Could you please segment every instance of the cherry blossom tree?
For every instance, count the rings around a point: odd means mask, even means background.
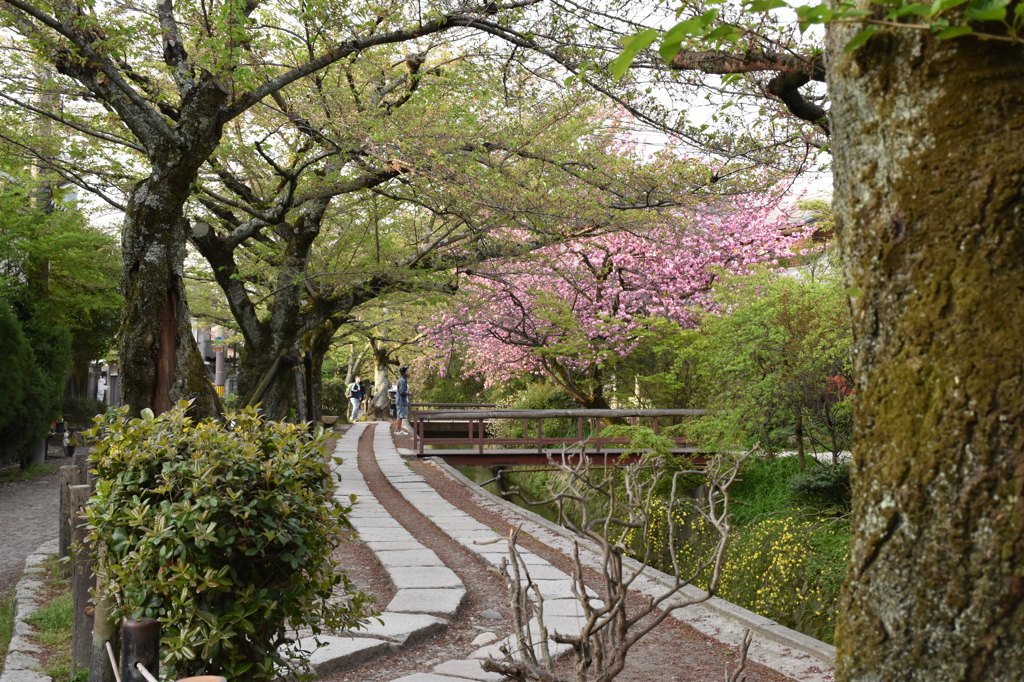
[[[488,270],[471,272],[457,298],[425,331],[440,360],[458,352],[487,385],[495,385],[528,373],[548,376],[585,408],[608,408],[604,390],[617,362],[631,354],[652,331],[653,319],[667,319],[686,328],[694,325],[697,310],[713,305],[709,292],[720,272],[743,272],[756,263],[776,263],[789,254],[804,232],[794,229],[776,201],[757,196],[743,196],[663,216],[648,230],[618,232],[552,245],[524,259],[509,259]]]

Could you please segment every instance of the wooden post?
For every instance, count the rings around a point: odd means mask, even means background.
[[[72,535],[74,560],[72,578],[72,598],[73,604],[71,670],[90,669],[92,649],[93,609],[90,604],[90,591],[95,583],[92,564],[86,544],[87,532],[85,516],[73,514],[74,526]],[[76,492],[85,491],[87,500],[88,486],[72,486],[72,500],[74,501]]]
[[[298,348],[290,350],[290,356],[294,379],[295,397],[296,412],[299,423],[305,424],[307,421],[305,403],[303,396],[303,382],[301,365]]]
[[[58,572],[59,576],[66,579],[71,575],[71,561],[64,561],[69,555],[69,547],[71,543],[71,509],[70,486],[80,484],[78,467],[71,465],[60,467],[59,526],[58,530],[59,544],[59,557]]]
[[[80,474],[79,484],[84,484],[87,482],[89,469],[88,462],[88,458],[87,454],[83,452],[79,452],[73,457],[74,464],[78,467]]]
[[[115,670],[110,661],[106,649],[106,644],[109,640],[112,647],[116,661],[120,643],[119,633],[116,622],[116,608],[109,598],[100,595],[103,585],[101,579],[97,575],[96,580],[96,587],[97,597],[95,602],[89,682],[116,682]],[[98,552],[100,565],[105,559],[105,552],[101,544]]]
[[[161,624],[154,618],[144,618],[137,620],[127,620],[122,625],[121,682],[147,682],[145,678],[136,667],[140,662],[154,678],[159,679],[159,647],[161,635]]]

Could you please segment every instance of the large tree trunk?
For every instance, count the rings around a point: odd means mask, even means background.
[[[388,391],[392,385],[390,379],[388,366],[398,364],[391,359],[389,350],[384,343],[373,349],[374,373],[374,396],[367,415],[376,420],[389,420],[393,418],[390,412],[390,397]]]
[[[241,353],[238,372],[238,391],[243,401],[248,401],[253,397],[261,382],[272,367],[279,356],[282,348],[286,351],[291,347],[273,343],[259,344],[251,343],[247,341]],[[260,404],[260,410],[265,417],[272,420],[280,420],[286,417],[295,400],[294,381],[287,356],[279,365],[268,391]]]
[[[1024,61],[1020,46],[968,38],[940,41],[921,31],[880,32],[852,55],[842,50],[856,28],[839,26],[829,36],[829,79],[834,158],[837,235],[852,296],[856,403],[853,466],[853,542],[838,631],[837,680],[1018,680],[1024,655],[1024,322]]]
[[[339,321],[330,318],[320,324],[307,334],[303,341],[303,345],[309,348],[312,358],[312,368],[311,375],[308,379],[312,384],[313,414],[308,418],[318,424],[322,415],[322,394],[323,364],[326,354],[330,349],[335,333],[340,325]]]
[[[121,285],[126,304],[120,335],[121,388],[123,397],[133,415],[148,407],[158,414],[168,410],[179,400],[194,400],[192,413],[198,416],[213,416],[220,413],[219,402],[191,330],[191,321],[183,279],[188,223],[181,214],[194,174],[180,170],[162,177],[156,174],[136,185],[130,197],[122,231],[122,266]]]

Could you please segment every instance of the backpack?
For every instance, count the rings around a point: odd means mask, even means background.
[[[352,384],[348,384],[346,387],[346,398],[351,398],[353,397],[352,392],[353,386],[357,385],[353,382]]]

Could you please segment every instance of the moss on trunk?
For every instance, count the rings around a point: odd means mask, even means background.
[[[164,177],[152,177],[136,185],[131,195],[122,231],[122,268],[121,285],[126,304],[119,338],[122,390],[124,400],[135,414],[148,407],[161,414],[179,400],[194,400],[193,415],[212,416],[220,412],[219,402],[191,330],[191,321],[183,279],[187,223],[182,216],[182,208],[187,197],[190,180],[179,173]]]
[[[829,37],[829,82],[832,110],[837,236],[849,284],[861,291],[852,300],[856,399],[853,474],[854,503],[852,552],[837,635],[837,680],[1003,680],[1019,678],[1024,649],[1024,348],[1024,109],[1024,62],[1020,48],[970,38],[937,42],[924,32],[880,33],[852,55],[841,50],[856,28],[839,26]]]

